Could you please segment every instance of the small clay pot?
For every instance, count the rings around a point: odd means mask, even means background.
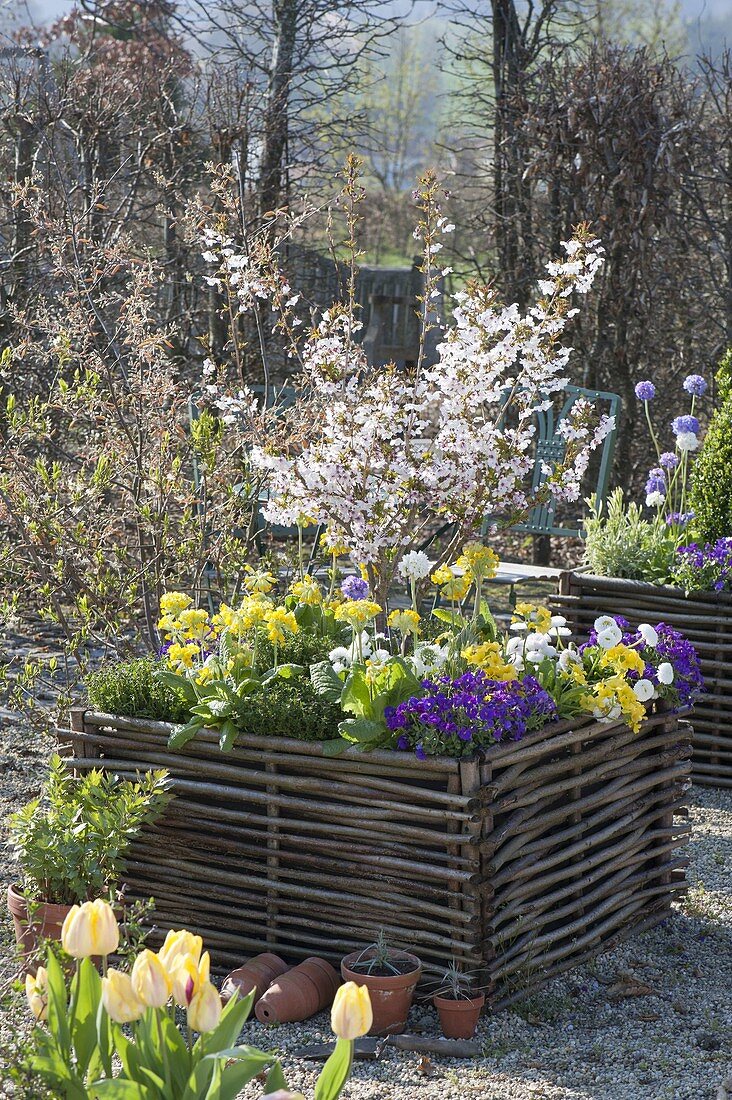
[[[433,1001],[439,1015],[441,1027],[445,1037],[451,1039],[471,1039],[475,1033],[479,1017],[485,1001],[485,994],[474,998],[456,1000],[435,995]]]
[[[221,988],[222,1001],[227,1002],[235,993],[242,997],[246,997],[253,989],[255,994],[255,1004],[273,982],[290,968],[288,964],[278,956],[270,952],[266,952],[256,956],[233,971],[225,978]]]
[[[311,958],[276,979],[257,1003],[255,1009],[257,1019],[262,1023],[276,1023],[299,1022],[328,1007],[332,1002],[339,983],[337,974],[325,960]]]
[[[7,891],[7,903],[13,922],[16,940],[30,972],[35,974],[39,962],[34,962],[40,940],[48,939],[60,942],[63,923],[72,906],[43,902],[39,902],[33,905],[33,916],[29,919],[28,906],[25,897],[11,884]]]
[[[390,961],[403,972],[396,974],[380,975],[352,969],[353,964],[373,957],[373,948],[366,951],[355,951],[344,958],[341,963],[341,972],[343,979],[368,988],[373,1012],[373,1023],[368,1035],[379,1036],[402,1033],[405,1028],[415,989],[421,974],[421,962],[414,954],[401,951],[390,951]]]

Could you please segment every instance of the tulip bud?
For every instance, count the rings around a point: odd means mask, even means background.
[[[222,1005],[218,990],[209,982],[204,982],[189,1004],[187,1014],[188,1024],[192,1030],[202,1033],[211,1031],[218,1026],[222,1011]]]
[[[171,981],[165,968],[157,955],[149,949],[144,949],[134,962],[131,974],[131,981],[134,995],[148,1007],[159,1008],[166,1004],[171,994]]]
[[[115,952],[119,944],[119,930],[113,908],[101,898],[92,902],[88,901],[72,907],[63,922],[61,938],[62,948],[71,956],[78,959],[93,956],[105,956]]]
[[[163,945],[158,954],[161,961],[168,972],[172,972],[180,958],[192,957],[197,965],[201,956],[203,942],[201,937],[193,934],[186,930],[175,931],[170,930],[167,934]]]
[[[28,1002],[31,1011],[36,1020],[42,1021],[46,1019],[48,1003],[48,975],[45,967],[39,966],[35,975],[27,974],[25,981],[25,989]]]
[[[262,1100],[305,1100],[304,1094],[298,1092],[297,1094],[284,1089],[263,1096]]]
[[[373,1024],[373,1016],[369,993],[366,986],[360,986],[354,982],[348,982],[337,989],[331,1012],[331,1022],[332,1030],[338,1038],[352,1040],[367,1034]]]
[[[134,1022],[142,1016],[145,1010],[145,1004],[137,998],[133,989],[131,979],[129,975],[110,967],[102,981],[102,1003],[107,1013],[112,1020],[119,1024]]]
[[[209,980],[210,962],[209,952],[205,952],[198,965],[194,956],[179,957],[170,973],[173,995],[175,1002],[182,1007],[188,1006],[199,989]]]

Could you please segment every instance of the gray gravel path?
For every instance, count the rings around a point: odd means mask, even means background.
[[[380,1063],[360,1062],[345,1095],[352,1100],[448,1100],[478,1097],[487,1100],[717,1100],[722,1082],[732,1077],[732,792],[696,788],[691,795],[692,833],[689,895],[665,923],[555,981],[518,1009],[482,1019],[478,1036],[484,1055],[473,1062],[452,1062],[387,1051]],[[0,716],[0,819],[38,790],[51,743]],[[281,1053],[290,1086],[311,1096],[316,1070],[286,1054],[295,1045],[331,1039],[326,1014],[302,1024],[265,1029],[255,1022],[247,1027],[244,1039]],[[11,933],[3,904],[0,926],[0,986],[12,976]],[[413,1029],[438,1035],[436,1016],[430,1007],[413,1008]],[[0,1019],[0,1051],[5,1050],[16,1009],[7,1004],[5,1017]],[[0,1055],[0,1096],[15,1095],[2,1068]],[[0,881],[8,881],[8,862],[2,852]],[[252,1100],[261,1093],[253,1088],[243,1095]]]

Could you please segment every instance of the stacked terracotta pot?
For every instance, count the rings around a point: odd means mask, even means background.
[[[277,954],[265,953],[247,962],[229,974],[222,985],[222,995],[226,1000],[236,992],[245,997],[254,989],[256,1017],[262,1023],[270,1024],[302,1021],[330,1006],[341,982],[338,974],[328,962],[313,956],[291,969]]]

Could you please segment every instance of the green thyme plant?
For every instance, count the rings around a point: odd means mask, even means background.
[[[130,846],[144,825],[156,821],[169,799],[166,770],[150,771],[134,780],[124,780],[112,773],[95,769],[76,779],[58,754],[51,758],[49,775],[41,794],[9,818],[9,845],[19,869],[20,884],[27,896],[34,900],[73,905],[92,898],[110,896],[119,883]]]
[[[716,377],[720,403],[713,415],[700,453],[693,470],[690,500],[690,505],[694,514],[693,529],[696,541],[714,543],[719,539],[732,535],[732,349],[729,349],[720,363]]]
[[[90,706],[106,713],[129,717],[147,718],[160,721],[185,722],[188,717],[187,709],[177,694],[154,675],[162,666],[161,662],[153,658],[140,658],[106,665],[86,677],[86,684]]]

